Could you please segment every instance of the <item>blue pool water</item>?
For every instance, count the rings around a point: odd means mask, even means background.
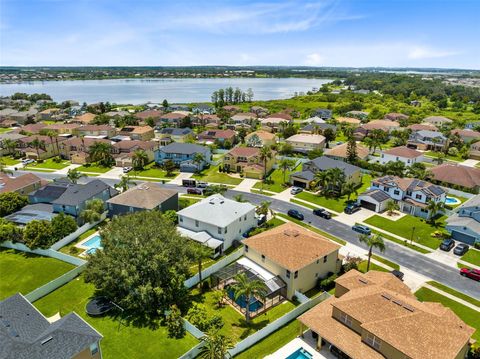
[[[233,300],[242,308],[246,308],[246,299],[244,295],[240,296],[236,301],[234,292],[231,288],[229,291],[228,289],[228,296]],[[255,312],[259,310],[259,309],[263,307],[263,303],[259,301],[253,297],[251,297],[250,300],[249,308],[250,312]]]
[[[453,197],[446,197],[445,202],[445,204],[451,204],[449,205],[456,204],[460,203],[461,202],[457,199]]]
[[[311,354],[303,348],[300,348],[293,353],[289,355],[286,359],[310,359],[313,357],[312,354]]]
[[[97,249],[101,249],[103,248],[101,244],[101,238],[99,235],[95,235],[95,236],[91,238],[87,241],[82,244],[90,249],[87,250],[88,255],[94,253]]]

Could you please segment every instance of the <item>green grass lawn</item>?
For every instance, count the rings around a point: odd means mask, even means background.
[[[373,254],[372,257],[374,259],[392,268],[392,269],[396,269],[399,270],[400,268],[400,266],[398,264],[388,260],[380,256]]]
[[[299,225],[319,234],[328,238],[335,242],[336,242],[342,245],[346,245],[346,241],[343,240],[334,236],[315,227],[309,225],[303,222],[289,216],[281,213],[277,213],[277,216],[288,220]]]
[[[410,241],[413,227],[415,227],[413,234],[413,241],[436,250],[442,241],[430,235],[437,230],[443,230],[446,217],[445,215],[436,220],[435,225],[430,224],[418,217],[407,215],[395,221],[390,220],[380,216],[374,215],[363,222],[397,235],[402,237]]]
[[[132,171],[131,174],[132,177],[142,177],[163,178],[172,178],[177,176],[179,172],[174,172],[168,176],[167,177],[167,172],[161,169],[162,168],[155,167],[155,163],[151,163],[144,168],[144,170],[140,171]]]
[[[207,315],[212,316],[216,314],[221,316],[225,324],[220,330],[219,333],[227,336],[235,343],[240,341],[292,310],[295,306],[290,301],[285,301],[268,310],[263,314],[261,314],[252,319],[250,325],[248,326],[245,321],[245,317],[236,310],[229,304],[225,304],[219,309],[215,303],[213,291],[209,291],[202,294],[196,289],[192,291],[194,302],[202,304],[206,308]]]
[[[269,192],[265,192],[265,191],[252,188],[251,190],[250,188],[250,192],[252,193],[259,194],[266,196],[273,196],[274,194]]]
[[[444,206],[448,209],[453,209],[459,206],[464,203],[464,202],[468,200],[467,198],[458,196],[454,196],[449,194],[448,197],[450,197],[458,199],[461,203],[454,205],[446,205]]]
[[[12,129],[10,128],[0,128],[0,134],[12,131]]]
[[[154,330],[146,327],[136,327],[111,316],[97,318],[89,317],[85,312],[85,307],[89,299],[94,293],[94,286],[83,281],[83,277],[81,276],[33,303],[47,317],[59,312],[63,316],[73,310],[104,336],[101,342],[102,353],[105,358],[153,358],[178,357],[189,350],[199,342],[194,337],[188,334],[182,339],[168,339],[165,326]]]
[[[10,156],[2,156],[1,160],[4,164],[8,166],[15,165],[21,162],[19,161],[21,160],[14,159]]]
[[[433,281],[429,281],[428,284],[441,290],[455,296],[468,302],[478,307],[480,307],[480,300],[475,299],[469,296],[455,290],[449,287],[437,282]]]
[[[30,169],[48,169],[59,170],[69,166],[71,164],[70,161],[62,160],[63,161],[57,163],[51,158],[45,160],[41,163],[37,163],[37,162],[30,164],[25,168]]]
[[[78,256],[83,250],[79,248],[78,249],[75,245],[83,240],[96,232],[100,229],[101,224],[98,225],[85,232],[81,235],[78,238],[67,245],[59,249],[60,252],[70,255]],[[107,222],[103,222],[101,223],[105,223]]]
[[[470,248],[468,252],[460,258],[462,259],[462,260],[475,265],[480,266],[480,251],[473,248]]]
[[[291,171],[286,170],[285,174],[285,178],[286,184],[285,184],[283,175],[283,171],[281,169],[277,169],[273,171],[268,177],[271,182],[266,184],[261,181],[257,183],[252,187],[258,189],[262,189],[278,193],[284,191],[288,186],[288,181]]]
[[[56,259],[30,254],[9,249],[0,249],[0,271],[1,275],[0,286],[0,300],[19,292],[25,295],[37,288],[60,276],[74,268],[74,266]]]
[[[192,175],[192,178],[198,179],[207,182],[217,183],[221,183],[231,185],[237,185],[242,182],[243,179],[239,178],[232,177],[225,173],[220,173],[218,170],[218,166],[210,166],[210,168],[203,170],[201,173]]]
[[[109,167],[106,167],[98,165],[93,164],[89,165],[87,164],[77,168],[78,171],[83,172],[101,173],[105,173],[111,170],[113,168]]]
[[[476,331],[471,337],[476,340],[480,340],[480,316],[478,312],[457,302],[442,295],[427,288],[422,288],[415,292],[415,296],[421,301],[438,302],[449,308],[454,312],[468,325],[476,329]]]
[[[373,270],[385,272],[389,272],[391,271],[387,269],[372,262],[371,261],[369,270]],[[367,260],[360,262],[358,266],[358,271],[365,273],[367,272]]]
[[[447,156],[443,157],[447,160],[448,160],[456,162],[462,162],[465,160],[458,155],[458,156],[445,155]],[[431,157],[436,159],[437,157],[438,159],[438,152],[430,151],[428,151],[423,154],[426,156]]]
[[[296,320],[291,321],[291,322],[280,328],[273,333],[262,340],[258,342],[253,346],[234,357],[240,359],[262,358],[274,352],[292,340],[296,338],[299,334],[300,328],[300,323]]]
[[[418,252],[424,254],[430,253],[430,251],[426,250],[425,249],[414,244],[410,244],[410,241],[398,239],[390,235],[381,232],[374,229],[372,229],[372,233],[374,233],[378,234],[384,238],[399,244],[405,246]]]

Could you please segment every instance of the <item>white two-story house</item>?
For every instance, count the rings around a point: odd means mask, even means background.
[[[358,200],[361,206],[376,212],[381,212],[386,209],[388,201],[393,200],[397,202],[402,212],[415,216],[425,218],[429,218],[430,212],[427,208],[430,201],[445,203],[446,193],[444,189],[425,181],[411,178],[402,178],[395,176],[385,176],[372,181],[370,189],[359,195]]]
[[[404,146],[395,147],[387,150],[382,151],[380,159],[380,164],[385,164],[389,162],[395,162],[399,161],[404,163],[406,167],[408,167],[415,163],[423,161],[423,153],[414,149]]]
[[[178,231],[184,235],[213,249],[214,253],[214,257],[221,255],[223,251],[231,247],[235,240],[240,241],[244,238],[243,235],[257,225],[257,219],[255,211],[255,206],[246,202],[239,202],[228,199],[219,194],[215,194],[195,204],[185,208],[177,213],[178,217]]]

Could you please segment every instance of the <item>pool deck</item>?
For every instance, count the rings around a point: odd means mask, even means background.
[[[86,257],[87,253],[87,251],[91,248],[84,245],[84,244],[94,237],[99,235],[99,231],[97,231],[91,235],[87,237],[83,240],[75,245],[75,247],[85,250],[83,252],[78,255],[81,257]]]
[[[275,352],[265,357],[265,359],[285,359],[296,351],[301,348],[305,349],[312,357],[312,359],[337,359],[334,355],[328,351],[328,349],[325,345],[320,352],[315,349],[315,343],[312,337],[307,334],[311,331],[307,331],[304,338],[297,337]]]

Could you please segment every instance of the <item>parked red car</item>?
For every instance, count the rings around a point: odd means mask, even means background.
[[[480,281],[480,270],[476,269],[461,268],[460,271],[460,273],[462,276],[470,278],[474,280]]]

